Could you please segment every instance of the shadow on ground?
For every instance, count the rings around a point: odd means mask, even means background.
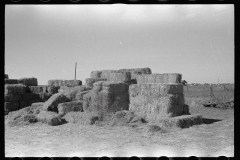
[[[222,119],[215,119],[203,118],[202,120],[204,124],[210,124],[220,121],[222,121]]]

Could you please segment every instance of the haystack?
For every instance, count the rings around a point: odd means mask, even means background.
[[[82,104],[83,106],[83,101],[70,101],[72,102],[68,102],[60,103],[58,106],[58,114],[62,116],[63,116],[69,112],[77,112],[75,111],[83,112],[83,108]]]
[[[17,79],[5,79],[5,84],[19,84],[19,80]]]
[[[131,81],[131,73],[129,72],[124,72],[120,73],[110,73],[108,76],[108,77],[107,81],[120,82],[127,82]]]
[[[5,95],[10,95],[11,94],[16,95],[20,94],[21,95],[26,93],[26,86],[21,84],[6,84],[5,87]]]
[[[182,75],[178,73],[168,73],[164,74],[145,74],[137,75],[136,78],[138,84],[151,83],[162,83],[160,84],[165,83],[181,83]]]
[[[19,79],[19,83],[20,83],[26,86],[37,86],[38,84],[37,78],[31,77],[33,78],[21,78]]]
[[[92,112],[92,111],[111,112],[115,112],[121,110],[128,110],[129,99],[128,90],[128,86],[126,83],[118,82],[99,81],[94,83],[94,87],[93,88],[89,93],[85,94],[83,98],[84,102],[84,111],[86,110]]]
[[[62,93],[57,93],[53,95],[44,103],[43,108],[45,111],[53,111],[57,112],[58,110],[57,106],[58,106],[59,103],[63,103],[69,101],[69,99]]]
[[[69,87],[63,86],[65,87],[61,87],[59,90],[59,93],[62,93],[71,101],[83,100],[83,95],[87,93],[88,93],[88,92],[91,88],[83,86]]]
[[[83,125],[92,125],[97,121],[101,119],[100,115],[98,113],[94,112],[70,112],[68,113],[61,118],[65,119],[68,123],[77,123]]]

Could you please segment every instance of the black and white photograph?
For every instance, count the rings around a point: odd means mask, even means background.
[[[234,9],[234,4],[117,4],[85,5],[81,4],[6,4],[4,14],[4,70],[5,74],[4,85],[4,129],[5,157],[133,157],[188,157],[192,156],[201,157],[234,157],[234,96],[235,82]]]

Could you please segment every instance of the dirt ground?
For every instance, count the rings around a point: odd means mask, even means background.
[[[232,109],[225,110],[214,108],[205,108],[201,106],[190,106],[190,114],[201,114],[204,118],[204,124],[195,126],[185,129],[166,129],[165,132],[145,132],[146,125],[139,126],[135,127],[119,126],[112,127],[108,126],[82,125],[70,123],[58,126],[50,126],[40,123],[36,123],[32,125],[17,127],[11,127],[5,126],[5,157],[42,157],[46,156],[53,157],[71,157],[75,156],[82,157],[99,157],[103,156],[116,157],[128,157],[132,156],[145,157],[157,157],[161,156],[176,157],[187,157],[191,156],[206,157],[216,157],[221,156],[234,157],[234,110]]]

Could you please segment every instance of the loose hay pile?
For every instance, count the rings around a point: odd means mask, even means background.
[[[58,107],[57,109],[58,104],[63,103],[69,101],[69,99],[62,93],[57,93],[55,94],[48,99],[44,104],[43,106],[43,110],[47,111],[51,111],[56,112],[58,111]]]

